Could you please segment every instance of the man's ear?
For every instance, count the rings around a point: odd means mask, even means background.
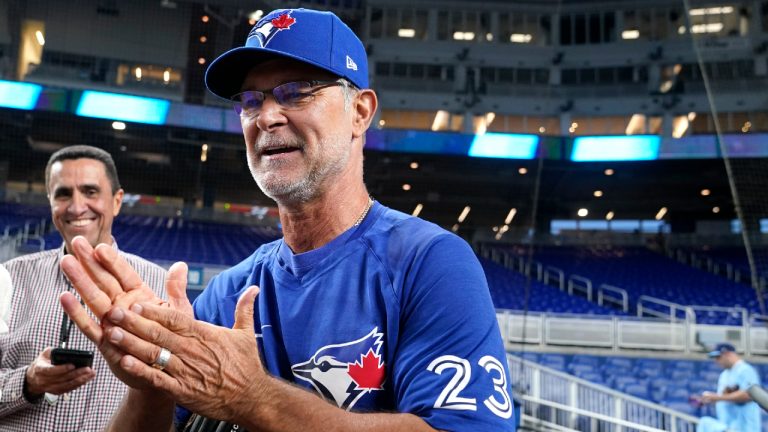
[[[364,135],[368,128],[369,128],[377,109],[378,103],[376,93],[370,89],[363,89],[365,90],[360,90],[353,104],[353,113],[354,117],[353,122],[353,138],[358,138]]]
[[[124,191],[121,187],[113,196],[113,217],[116,217],[119,213],[122,205],[122,201],[124,196]]]

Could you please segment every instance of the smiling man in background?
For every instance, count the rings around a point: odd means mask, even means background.
[[[45,178],[53,223],[64,240],[62,247],[16,258],[5,263],[10,279],[0,285],[0,366],[0,431],[46,431],[61,430],[98,431],[103,429],[127,389],[109,370],[103,358],[97,354],[91,367],[75,368],[72,364],[51,365],[51,349],[68,339],[67,348],[95,351],[94,345],[76,329],[70,331],[71,326],[58,301],[61,292],[73,289],[59,267],[60,259],[71,250],[71,240],[78,235],[85,237],[92,245],[106,243],[117,249],[111,232],[113,220],[120,211],[123,194],[112,157],[103,150],[88,146],[72,146],[61,149],[52,155],[46,167]],[[159,298],[165,298],[163,286],[165,271],[159,266],[132,255],[119,252],[138,272]]]

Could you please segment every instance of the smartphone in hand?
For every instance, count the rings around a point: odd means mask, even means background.
[[[72,364],[77,368],[86,367],[91,367],[93,362],[94,354],[92,351],[78,350],[62,348],[54,348],[51,352],[51,362],[53,365]]]

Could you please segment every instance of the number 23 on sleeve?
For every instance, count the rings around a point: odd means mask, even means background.
[[[469,361],[452,355],[446,355],[435,358],[426,369],[439,375],[452,369],[454,374],[435,402],[434,407],[445,409],[477,411],[477,399],[461,396],[461,393],[469,383],[471,378],[472,368]],[[482,402],[492,413],[499,417],[506,419],[511,418],[513,407],[507,389],[507,381],[503,366],[497,359],[491,356],[484,356],[479,360],[478,365],[491,375],[496,394],[491,395]]]

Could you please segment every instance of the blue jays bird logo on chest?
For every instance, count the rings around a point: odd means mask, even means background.
[[[374,327],[372,331],[360,339],[344,343],[327,345],[318,349],[309,360],[292,366],[292,373],[298,379],[309,382],[325,399],[334,401],[339,407],[348,410],[352,409],[359,399],[364,395],[373,391],[382,390],[385,379],[385,365],[382,358],[381,350],[383,333],[378,332],[378,327]]]

